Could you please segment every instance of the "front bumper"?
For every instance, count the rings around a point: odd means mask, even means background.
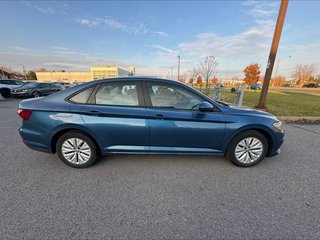
[[[280,154],[280,148],[284,141],[285,137],[285,136],[284,132],[277,132],[275,137],[273,141],[273,145],[271,151],[268,152],[267,157],[272,157],[277,155]]]
[[[31,97],[32,96],[32,92],[15,92],[11,91],[11,96],[16,97]]]

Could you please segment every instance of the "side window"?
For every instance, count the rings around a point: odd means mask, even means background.
[[[74,102],[72,103],[76,103],[85,104],[86,103],[94,88],[95,87],[91,87],[89,88],[84,90],[70,98],[69,97],[69,101]]]
[[[108,83],[101,85],[95,96],[95,100],[96,104],[107,105],[112,105],[133,106],[139,106],[138,95],[137,90],[137,86],[135,83],[121,82],[110,82],[112,83]]]
[[[149,83],[148,85],[152,106],[155,107],[170,108],[190,110],[194,108],[201,103],[203,99],[191,92],[179,86],[176,86],[172,84],[153,83]]]

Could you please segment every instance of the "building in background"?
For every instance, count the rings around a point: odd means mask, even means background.
[[[16,79],[21,80],[25,78],[26,77],[22,74],[15,71],[13,71],[10,69],[6,67],[0,67],[0,79]]]
[[[135,68],[133,67],[129,67],[128,69],[122,68],[117,65],[101,65],[97,66],[92,66],[91,69],[92,79],[95,80],[105,78],[117,77],[128,76],[133,76],[135,73]]]
[[[90,72],[36,72],[37,80],[41,82],[85,82],[92,81],[92,76]]]
[[[55,72],[36,72],[37,80],[43,82],[86,82],[99,79],[106,78],[126,76],[133,76],[135,73],[135,67],[129,67],[128,69],[122,68],[117,65],[102,65],[100,66],[92,66],[89,72],[67,72],[63,71]]]

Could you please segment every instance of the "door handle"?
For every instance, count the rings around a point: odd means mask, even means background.
[[[154,117],[157,119],[164,119],[165,115],[163,114],[156,114]]]
[[[103,114],[102,112],[95,110],[91,110],[93,111],[87,111],[86,114],[91,115],[99,116]]]

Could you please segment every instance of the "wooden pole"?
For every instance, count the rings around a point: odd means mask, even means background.
[[[268,90],[273,69],[276,56],[281,36],[283,26],[285,18],[289,0],[281,0],[281,4],[280,7],[277,21],[275,29],[272,43],[269,55],[265,76],[261,93],[258,105],[256,107],[260,109],[266,109],[266,103],[265,105]]]

